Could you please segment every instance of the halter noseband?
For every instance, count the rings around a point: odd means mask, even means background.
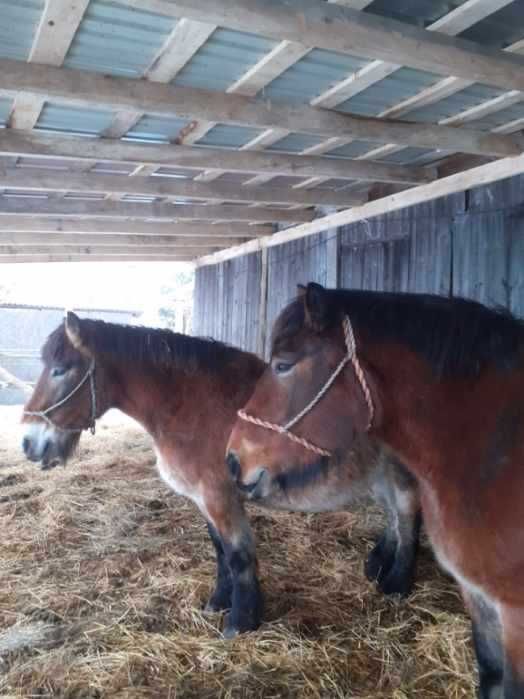
[[[95,433],[97,405],[95,379],[95,361],[93,358],[86,373],[79,383],[64,398],[42,411],[24,411],[24,415],[41,418],[52,427],[63,432],[79,433],[88,428],[94,436]],[[66,404],[80,389],[89,380],[91,404],[91,411],[90,422],[86,427],[72,428],[62,427],[58,425],[49,417],[49,413]]]
[[[330,457],[331,452],[316,445],[306,439],[294,434],[290,429],[298,423],[304,416],[310,412],[328,391],[344,368],[347,363],[351,362],[357,378],[363,392],[368,407],[369,415],[367,430],[371,427],[374,415],[374,407],[369,387],[356,353],[356,345],[353,331],[349,316],[345,315],[343,322],[343,328],[346,347],[346,354],[323,386],[312,400],[306,406],[302,411],[284,425],[278,424],[263,420],[247,413],[241,409],[237,413],[241,419],[256,425],[285,435],[294,442],[319,455]]]

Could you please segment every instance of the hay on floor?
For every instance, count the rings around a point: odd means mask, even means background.
[[[84,435],[78,457],[66,468],[44,473],[22,459],[17,429],[11,427],[12,412],[0,415],[2,434],[0,448],[0,695],[4,697],[64,697],[70,699],[161,697],[175,699],[258,698],[453,699],[474,696],[474,677],[469,628],[455,585],[438,570],[427,548],[423,548],[415,593],[406,601],[384,599],[363,576],[363,560],[383,522],[377,510],[319,515],[279,514],[251,507],[250,513],[257,539],[261,578],[266,598],[265,623],[259,631],[228,642],[220,639],[221,618],[200,612],[213,583],[214,558],[202,519],[192,504],[169,493],[156,474],[149,439],[130,422],[105,422],[95,437]]]

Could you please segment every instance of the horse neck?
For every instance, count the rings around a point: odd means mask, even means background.
[[[437,380],[429,364],[411,350],[399,345],[370,346],[364,350],[366,358],[377,370],[381,377],[377,397],[379,405],[379,424],[373,431],[376,437],[394,449],[416,475],[425,480],[432,477],[432,471],[440,465],[442,444],[450,444],[459,432],[470,391],[461,391],[461,384],[467,385],[467,380],[458,380],[455,384],[447,380]],[[448,453],[452,459],[452,449]]]
[[[246,354],[246,359],[234,367],[225,367],[220,372],[216,372],[173,365],[167,370],[154,364],[128,362],[114,363],[107,372],[111,377],[110,393],[111,397],[111,407],[115,407],[134,419],[151,435],[158,438],[167,429],[172,429],[173,421],[179,418],[180,422],[186,423],[192,419],[201,421],[208,414],[216,419],[225,416],[232,421],[237,409],[247,401],[261,372],[257,364],[249,361]]]

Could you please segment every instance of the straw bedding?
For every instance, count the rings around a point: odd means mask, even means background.
[[[474,697],[474,675],[469,628],[455,585],[438,570],[427,547],[423,546],[416,589],[408,601],[384,599],[363,576],[363,560],[382,524],[381,514],[375,509],[319,515],[284,514],[251,508],[250,514],[257,538],[261,580],[266,596],[265,622],[260,630],[228,642],[220,639],[220,617],[204,615],[201,610],[214,580],[214,558],[202,518],[191,503],[169,493],[156,474],[149,439],[131,421],[103,421],[95,438],[84,435],[77,458],[66,468],[45,473],[23,460],[11,410],[0,415],[2,435],[0,445],[0,696],[81,699],[160,697],[175,699],[328,698],[386,699]]]

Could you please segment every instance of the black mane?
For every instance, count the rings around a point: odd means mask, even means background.
[[[326,290],[327,328],[341,322],[344,314],[348,314],[355,329],[362,332],[373,341],[399,343],[404,344],[427,360],[437,376],[476,376],[485,366],[492,365],[502,370],[515,369],[521,360],[524,337],[524,323],[503,309],[491,309],[477,302],[461,298],[450,298],[427,294],[394,293],[350,290]],[[275,325],[272,339],[273,347],[300,330],[304,323],[304,301],[301,297],[292,302],[281,314]]]
[[[108,323],[102,320],[82,319],[81,324],[83,341],[95,355],[109,355],[117,357],[123,361],[147,363],[166,368],[172,367],[199,370],[203,369],[218,372],[227,365],[248,359],[262,363],[256,356],[215,340],[189,336],[164,329]],[[44,362],[63,361],[71,351],[63,322],[48,338],[42,350],[42,358]]]

